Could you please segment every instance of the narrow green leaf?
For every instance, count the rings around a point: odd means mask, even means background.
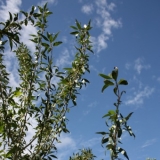
[[[9,11],[10,21],[12,21],[12,15]]]
[[[118,70],[113,70],[112,72],[112,76],[115,81],[117,80],[118,74]]]
[[[77,31],[73,31],[75,32],[72,32],[69,34],[76,35],[80,33]]]
[[[118,83],[120,85],[128,85],[128,82],[126,80],[122,79],[120,79]]]
[[[53,43],[53,46],[57,46],[63,43],[60,41]]]
[[[122,129],[120,127],[118,130],[118,138],[120,138],[122,134]]]
[[[69,26],[73,29],[78,30],[75,26]]]
[[[54,155],[50,155],[50,157],[55,158],[57,159],[58,158]]]
[[[116,95],[117,95],[117,85],[113,90]]]
[[[103,138],[102,140],[102,144],[107,143],[109,140],[108,136],[107,138]]]
[[[98,134],[105,135],[110,133],[104,132],[96,132],[96,134]]]
[[[76,24],[79,30],[81,30],[81,26],[79,22],[76,20]]]
[[[23,11],[19,11],[25,15],[25,17],[28,17],[28,13]]]
[[[42,34],[39,34],[47,41],[49,41],[47,37]]]
[[[122,154],[129,160],[129,158],[125,150],[119,147],[118,146],[118,151]]]
[[[114,83],[108,80],[105,80],[104,82],[105,84],[102,89],[102,93],[107,87],[114,85]]]
[[[53,38],[54,39],[49,38],[51,42],[55,41],[59,34],[59,32],[55,34]]]
[[[109,75],[101,74],[99,74],[100,76],[106,79],[111,79],[113,78]]]
[[[124,118],[127,120],[131,117],[131,116],[133,113],[132,111],[130,114],[129,112],[129,115]]]

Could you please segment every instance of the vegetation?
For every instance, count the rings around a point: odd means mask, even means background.
[[[102,145],[105,144],[108,151],[109,149],[110,151],[111,160],[114,160],[118,158],[119,153],[123,154],[125,157],[126,158],[129,160],[129,158],[126,152],[123,148],[119,147],[118,144],[121,143],[120,139],[121,139],[123,131],[124,130],[126,130],[130,135],[135,137],[135,136],[130,126],[128,126],[127,122],[133,113],[134,112],[129,113],[125,118],[120,112],[121,98],[125,91],[120,91],[119,86],[120,85],[127,85],[128,83],[126,80],[122,79],[121,78],[118,82],[118,69],[119,68],[115,67],[111,74],[108,75],[100,74],[101,77],[104,78],[104,85],[102,89],[102,93],[107,87],[112,86],[114,86],[113,92],[117,98],[117,102],[115,104],[114,102],[115,110],[109,110],[103,117],[103,118],[107,118],[106,124],[108,129],[108,132],[96,132],[99,134],[103,135],[102,141]]]
[[[20,11],[22,12],[17,14],[11,14],[9,11],[9,19],[5,22],[1,22],[0,37],[0,159],[4,160],[8,159],[17,160],[50,160],[56,158],[56,145],[62,132],[66,133],[69,132],[66,126],[67,119],[65,115],[70,111],[69,106],[73,104],[75,106],[78,92],[85,84],[90,82],[84,77],[85,72],[90,72],[89,67],[89,52],[93,53],[90,37],[91,24],[89,20],[88,24],[83,26],[76,19],[76,25],[71,27],[74,31],[70,33],[76,37],[77,46],[75,48],[75,56],[70,68],[66,68],[62,71],[55,65],[53,53],[53,49],[61,44],[61,41],[56,41],[59,33],[51,34],[47,31],[48,22],[47,17],[53,13],[48,10],[46,3],[43,7],[38,6],[38,10],[36,12],[34,5],[29,12]],[[118,159],[119,152],[122,154],[129,160],[129,158],[125,150],[117,145],[122,142],[120,140],[124,129],[132,136],[136,137],[127,123],[133,112],[124,117],[120,111],[121,98],[125,91],[120,92],[119,85],[128,85],[127,81],[123,79],[118,80],[118,68],[116,67],[110,75],[99,74],[104,80],[104,85],[102,89],[102,93],[108,86],[114,86],[113,90],[118,102],[114,103],[115,109],[107,112],[103,117],[108,119],[106,123],[108,131],[96,133],[103,135],[102,141],[102,145],[106,145],[106,149],[110,151],[112,160]],[[8,45],[17,60],[19,68],[17,70],[20,79],[19,84],[16,88],[13,88],[9,80],[9,73],[7,70],[4,59]],[[21,43],[21,39],[20,30],[29,24],[33,25],[37,29],[37,33],[30,35],[35,48],[35,52],[31,52],[26,44]],[[73,156],[68,159],[72,160],[93,160],[95,157],[90,149],[82,149],[79,153],[73,154]],[[32,128],[34,134],[29,141],[26,139],[29,128]],[[19,18],[22,13],[25,17],[22,21]],[[33,120],[36,126],[32,125],[31,121]],[[58,83],[54,80],[58,78]]]
[[[47,17],[52,13],[47,9],[47,4],[42,7],[38,6],[36,14],[34,5],[29,13],[22,11],[20,12],[25,15],[25,19],[21,21],[18,20],[19,15],[9,13],[10,17],[7,21],[0,24],[4,27],[0,30],[0,38],[1,42],[0,51],[0,80],[1,78],[0,87],[0,123],[1,148],[0,155],[1,159],[26,160],[35,160],[56,158],[55,154],[56,148],[55,143],[59,142],[58,138],[62,132],[69,132],[66,127],[66,121],[65,114],[70,111],[68,107],[71,100],[75,106],[78,91],[81,87],[90,81],[82,77],[87,70],[89,73],[88,56],[88,51],[92,53],[89,37],[90,39],[89,30],[91,29],[90,22],[86,25],[83,28],[80,23],[76,20],[76,26],[70,26],[75,30],[70,34],[77,35],[77,44],[75,58],[72,63],[72,68],[65,68],[65,72],[59,71],[59,68],[53,63],[53,54],[52,52],[53,48],[58,46],[63,42],[59,41],[56,41],[58,34],[50,34],[47,30]],[[17,72],[19,73],[20,81],[19,86],[12,88],[9,82],[9,74],[4,63],[5,50],[8,41],[12,50],[14,46],[16,46],[14,51],[19,65]],[[37,28],[37,33],[31,35],[31,40],[35,45],[35,52],[32,54],[25,44],[21,43],[21,39],[19,31],[23,28],[23,25],[26,25],[31,22],[33,26]],[[33,130],[34,134],[30,141],[26,141],[27,132],[29,127],[34,127]],[[59,80],[58,84],[54,83],[54,78],[58,78]],[[31,121],[35,122],[36,126],[32,126]]]

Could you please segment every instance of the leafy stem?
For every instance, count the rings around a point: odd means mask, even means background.
[[[108,150],[110,150],[111,158],[111,160],[114,160],[118,158],[119,157],[119,153],[123,154],[125,158],[126,158],[129,160],[129,158],[126,152],[123,148],[119,147],[119,143],[121,143],[120,139],[121,139],[123,131],[124,130],[128,131],[128,132],[130,135],[135,137],[134,133],[132,132],[131,127],[127,125],[127,121],[128,121],[133,112],[129,113],[128,116],[125,117],[124,118],[120,112],[121,98],[124,92],[126,91],[120,91],[119,86],[120,85],[127,85],[128,83],[127,81],[123,79],[117,80],[118,78],[118,68],[114,66],[114,70],[108,75],[102,74],[99,75],[103,78],[104,78],[104,85],[102,88],[102,93],[107,87],[112,86],[114,86],[113,91],[117,98],[117,100],[115,104],[114,102],[115,110],[109,110],[103,117],[103,118],[107,118],[107,122],[106,123],[107,127],[109,127],[108,132],[96,132],[99,134],[103,135],[102,141],[102,145],[105,144],[106,144],[107,151]],[[108,122],[109,120],[109,124]]]

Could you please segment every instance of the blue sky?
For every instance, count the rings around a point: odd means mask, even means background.
[[[77,152],[80,149],[88,147],[92,148],[93,152],[97,157],[97,159],[109,159],[109,153],[104,153],[105,149],[101,147],[101,136],[94,133],[101,131],[107,131],[105,124],[105,120],[101,118],[106,112],[114,107],[113,104],[116,99],[111,89],[107,89],[102,95],[101,90],[103,83],[103,79],[97,75],[100,73],[109,74],[116,65],[119,69],[119,78],[128,79],[129,85],[123,88],[126,92],[122,99],[121,111],[125,115],[133,111],[134,113],[129,122],[136,136],[135,140],[124,132],[122,139],[123,144],[122,146],[127,152],[131,160],[144,160],[149,157],[160,159],[160,148],[158,144],[160,144],[160,129],[159,125],[160,119],[159,113],[160,113],[160,56],[160,0],[142,0],[138,1],[132,0],[73,0],[66,1],[58,0],[29,0],[25,1],[19,0],[0,0],[0,20],[2,21],[8,17],[7,11],[17,12],[20,10],[28,10],[33,5],[41,5],[48,1],[50,10],[54,13],[49,20],[49,31],[53,33],[60,32],[59,40],[63,40],[63,44],[55,52],[56,64],[63,68],[69,65],[72,60],[74,52],[73,43],[74,45],[74,37],[71,37],[69,33],[71,32],[70,26],[75,24],[75,19],[78,19],[82,24],[86,24],[91,18],[93,28],[91,32],[93,45],[94,55],[90,54],[90,67],[91,73],[85,76],[91,82],[87,87],[82,89],[81,94],[77,100],[78,105],[70,110],[72,111],[66,116],[69,120],[68,124],[69,134],[60,136],[62,143],[58,145],[58,160],[66,160],[73,152]],[[6,59],[6,64],[9,70],[15,73],[10,75],[10,80],[13,86],[18,85],[18,79],[15,72],[17,63],[10,62],[13,58],[13,53],[8,52]],[[24,29],[21,40],[25,41],[32,51],[34,46],[28,40],[28,35],[37,31],[30,26]]]

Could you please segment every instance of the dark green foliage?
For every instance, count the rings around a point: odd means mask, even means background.
[[[36,14],[34,5],[29,13],[22,11],[20,12],[25,16],[24,20],[19,21],[19,14],[13,14],[9,13],[10,18],[6,22],[1,23],[0,38],[1,45],[0,46],[0,111],[0,138],[1,136],[0,145],[0,158],[3,160],[7,159],[18,160],[49,160],[56,158],[55,153],[57,150],[55,143],[59,142],[58,138],[62,132],[66,133],[69,132],[66,126],[67,119],[65,116],[66,112],[69,112],[69,105],[71,101],[75,106],[78,90],[82,88],[82,86],[90,82],[83,77],[86,71],[90,72],[88,63],[89,59],[88,51],[93,52],[91,49],[89,29],[90,31],[90,21],[85,29],[76,19],[76,26],[71,28],[76,29],[77,34],[76,38],[78,45],[76,49],[75,59],[73,60],[71,68],[65,70],[67,72],[59,71],[59,67],[54,64],[52,51],[54,47],[59,46],[62,42],[57,40],[59,32],[55,34],[51,34],[46,31],[47,27],[47,17],[53,13],[49,11],[46,4],[42,7],[38,6],[38,10]],[[19,86],[15,88],[9,85],[9,74],[7,73],[3,58],[5,49],[5,44],[9,42],[11,50],[12,50],[14,44],[15,51],[13,53],[17,59],[19,67],[17,71],[20,79]],[[37,33],[31,35],[31,40],[35,45],[35,52],[32,54],[25,44],[21,43],[20,31],[25,24],[27,26],[30,20],[32,24],[37,29]],[[30,141],[26,141],[26,138],[29,127],[33,128],[33,136]],[[55,77],[59,78],[58,84],[52,82]],[[90,150],[82,151],[87,156],[90,152]],[[35,123],[33,127],[32,125],[31,120]],[[4,39],[8,38],[8,40]]]
[[[113,91],[117,98],[117,102],[115,104],[114,102],[115,110],[109,110],[103,117],[103,118],[107,118],[106,124],[108,128],[109,126],[108,132],[97,132],[97,134],[101,134],[103,137],[101,142],[103,146],[104,144],[107,146],[105,146],[107,150],[110,150],[111,160],[114,160],[118,158],[119,153],[123,154],[125,158],[126,158],[129,160],[129,158],[126,151],[118,146],[119,143],[121,143],[120,139],[121,139],[123,131],[124,130],[126,130],[130,135],[135,137],[135,136],[130,126],[128,126],[127,122],[133,113],[134,112],[129,113],[128,116],[125,117],[124,118],[120,112],[121,97],[125,91],[121,91],[120,93],[119,86],[120,85],[127,85],[128,83],[127,81],[123,79],[117,80],[118,76],[118,69],[116,66],[113,71],[108,75],[100,74],[101,77],[104,78],[104,85],[102,88],[102,93],[107,87],[111,86],[115,86],[114,87]]]

